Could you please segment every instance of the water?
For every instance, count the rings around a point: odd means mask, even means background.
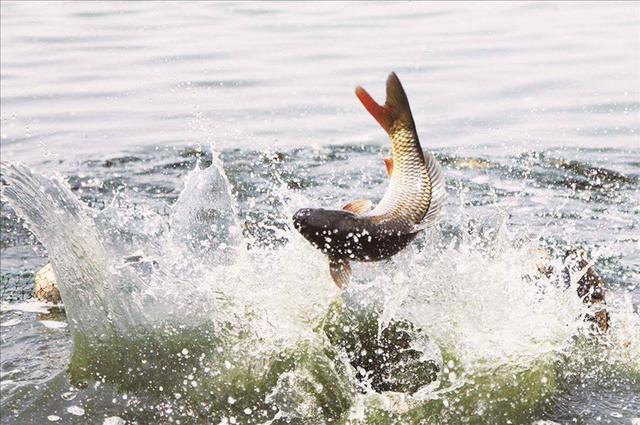
[[[21,161],[33,169],[2,165],[3,180],[15,183],[2,192],[1,414],[3,423],[100,423],[115,416],[140,423],[243,423],[410,422],[531,422],[629,423],[640,415],[640,243],[637,236],[640,219],[640,82],[640,13],[637,4],[568,4],[526,3],[481,5],[429,4],[294,4],[2,3],[1,160]],[[389,147],[382,132],[356,101],[351,89],[359,83],[380,99],[386,74],[395,69],[406,87],[424,147],[433,148],[444,168],[449,196],[441,223],[390,262],[354,265],[354,287],[339,302],[324,259],[290,227],[290,216],[297,208],[318,205],[334,207],[364,196],[378,200],[387,186],[382,157]],[[380,309],[380,321],[371,325],[374,334],[412,322],[411,338],[409,367],[418,375],[395,384],[396,392],[380,391],[394,384],[365,379],[351,364],[359,355],[343,347],[358,340],[367,326],[336,334],[327,327],[327,314],[344,306]],[[558,266],[566,249],[584,246],[606,282],[611,330],[595,339],[581,317],[588,309],[574,294],[535,274],[530,249],[544,247]],[[34,271],[51,259],[61,281],[65,310],[28,301]],[[428,375],[422,365],[436,365],[439,380],[409,390],[406,382]]]

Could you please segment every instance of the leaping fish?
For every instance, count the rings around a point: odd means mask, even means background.
[[[421,230],[437,223],[446,195],[444,175],[433,154],[422,150],[406,94],[396,74],[392,72],[386,81],[386,100],[384,105],[380,105],[359,85],[354,92],[364,106],[388,134],[392,144],[392,156],[384,159],[390,180],[388,187],[382,199],[376,206],[368,199],[358,199],[347,204],[340,210],[330,210],[319,208],[307,208],[298,210],[293,217],[294,226],[309,242],[329,257],[330,274],[338,287],[345,290],[351,278],[350,261],[377,261],[389,258],[407,246]]]

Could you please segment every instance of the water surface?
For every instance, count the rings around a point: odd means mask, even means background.
[[[62,178],[37,180],[49,193],[70,193],[65,204],[38,194],[31,205],[47,205],[48,219],[26,228],[3,194],[1,252],[2,423],[100,423],[113,415],[141,423],[230,423],[314,423],[309,419],[377,423],[387,416],[437,418],[449,423],[495,421],[496,414],[521,424],[547,419],[560,423],[629,423],[640,416],[640,135],[640,10],[636,3],[311,3],[1,3],[1,160],[23,162],[38,173]],[[409,320],[422,328],[432,344],[421,347],[427,357],[443,361],[440,388],[425,388],[426,398],[377,392],[342,373],[342,363],[322,353],[336,349],[318,336],[317,325],[337,297],[324,258],[294,232],[288,220],[297,207],[337,207],[357,198],[380,199],[387,184],[382,157],[388,153],[387,137],[356,100],[352,89],[360,83],[381,100],[385,75],[396,70],[408,93],[423,146],[433,150],[445,171],[449,196],[440,226],[426,233],[394,261],[356,266],[352,298],[379,301],[388,320]],[[559,265],[567,249],[585,247],[607,284],[612,327],[607,336],[592,342],[579,316],[585,308],[571,291],[527,280],[530,247],[543,247]],[[76,286],[79,298],[68,297],[67,312],[30,302],[34,272],[51,258]],[[200,208],[211,204],[219,213],[194,223],[219,226],[211,231],[193,224]],[[230,187],[213,169],[192,173],[213,163],[217,151]],[[78,198],[82,217],[53,225],[56,217],[72,216]],[[222,250],[206,251],[220,234],[229,242]],[[272,358],[285,357],[296,366],[289,370]],[[267,377],[255,371],[264,366],[275,372]],[[213,198],[205,188],[221,188]],[[189,363],[202,353],[204,363]],[[72,359],[72,337],[78,349]],[[3,165],[3,179],[12,173]],[[265,391],[257,396],[247,388]]]

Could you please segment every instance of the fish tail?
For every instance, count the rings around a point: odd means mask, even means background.
[[[356,95],[367,110],[371,114],[387,133],[391,133],[392,129],[397,120],[409,125],[415,133],[415,126],[412,115],[407,96],[396,74],[393,71],[389,76],[386,83],[386,100],[384,105],[379,105],[369,94],[364,88],[358,86],[355,91]]]

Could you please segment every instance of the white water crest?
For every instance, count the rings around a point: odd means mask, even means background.
[[[132,280],[115,279],[109,261],[112,257],[97,233],[96,227],[83,206],[60,177],[46,178],[32,172],[25,166],[17,164],[3,164],[3,176],[9,184],[3,188],[3,194],[46,248],[56,273],[72,327],[82,333],[93,336],[112,331],[133,326],[141,321],[142,317],[139,304],[129,302],[129,295],[134,287]]]
[[[233,314],[254,318],[262,338],[269,332],[278,340],[298,323],[308,328],[307,323],[318,319],[336,290],[322,279],[326,266],[301,239],[277,250],[249,251],[244,247],[230,188],[220,161],[215,157],[212,165],[202,170],[199,165],[187,176],[184,187],[168,219],[142,207],[133,205],[121,194],[104,210],[96,211],[82,204],[59,176],[46,178],[19,164],[3,164],[3,177],[8,184],[3,191],[5,197],[47,249],[58,280],[72,328],[86,336],[123,335],[138,327],[151,329],[159,323],[169,322],[193,328],[205,321],[228,321]]]
[[[239,226],[233,200],[230,192],[229,183],[225,175],[220,159],[215,155],[211,166],[204,170],[200,169],[199,164],[188,176],[183,190],[173,208],[170,221],[172,239],[178,244],[182,244],[188,250],[185,254],[190,257],[197,256],[213,264],[228,264],[232,262],[239,239]]]

